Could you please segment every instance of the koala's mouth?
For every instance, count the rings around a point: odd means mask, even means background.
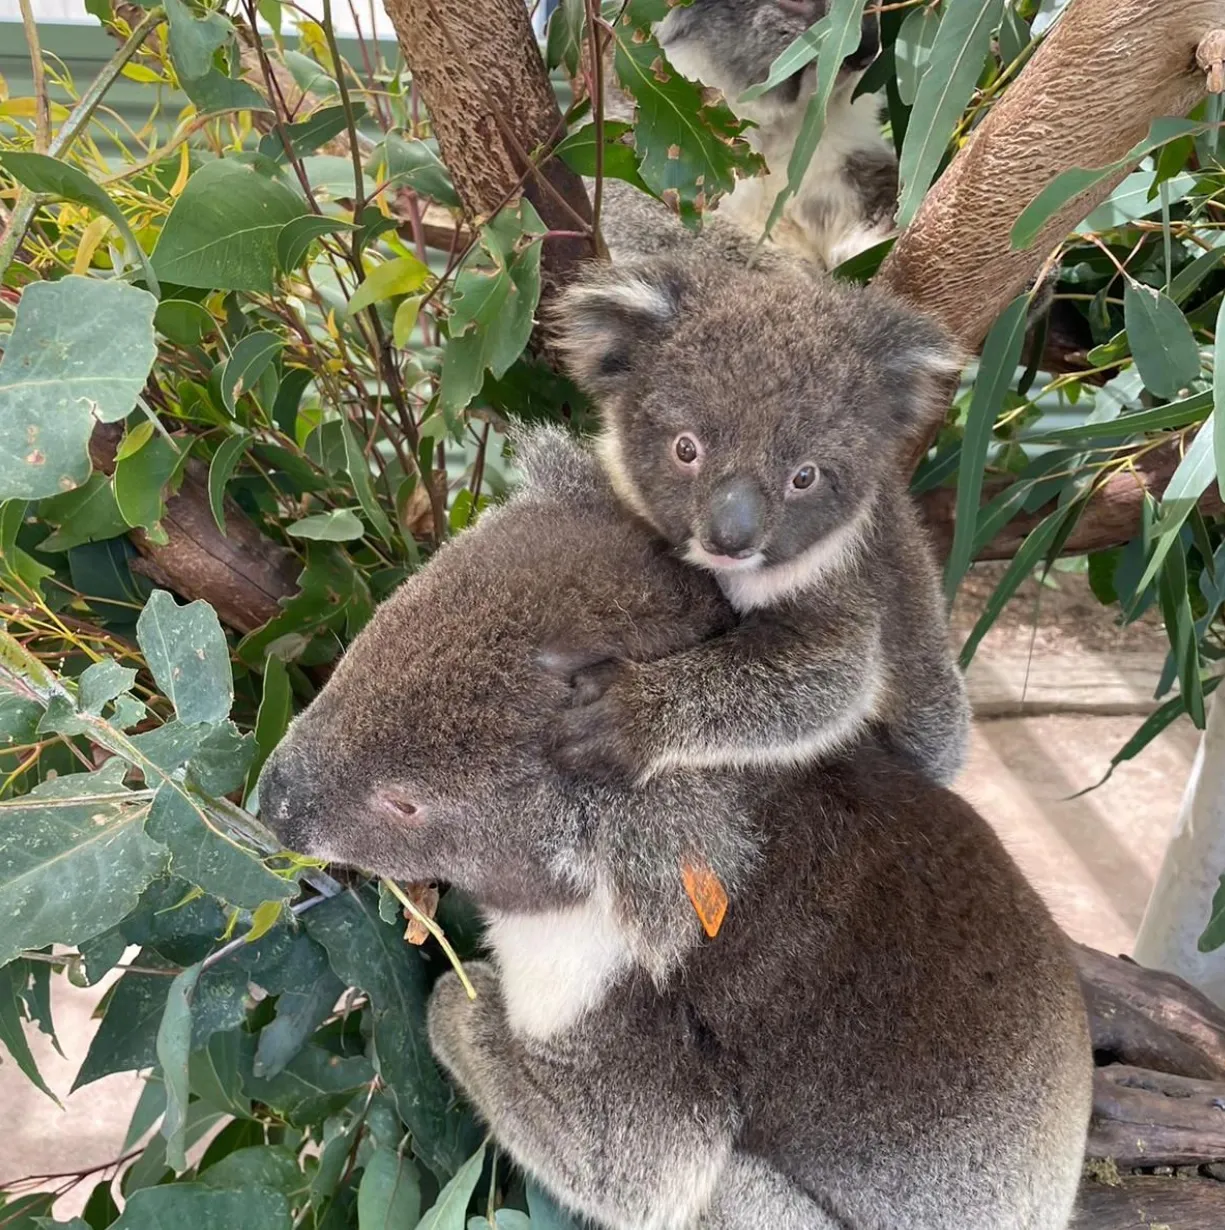
[[[743,572],[758,569],[765,563],[765,551],[759,550],[745,556],[733,556],[717,554],[707,549],[695,538],[691,538],[686,545],[684,556],[688,563],[717,572]]]

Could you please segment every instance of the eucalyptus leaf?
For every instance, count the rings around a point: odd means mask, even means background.
[[[1199,349],[1190,325],[1176,304],[1163,293],[1127,278],[1124,287],[1124,311],[1128,340],[1139,372],[1148,390],[1164,398],[1176,398],[1200,373]]]
[[[284,341],[272,332],[256,331],[245,335],[234,348],[223,369],[220,382],[220,390],[225,407],[231,414],[235,414],[235,402],[243,393],[251,390],[284,346]]]
[[[137,637],[158,687],[172,702],[180,721],[187,724],[220,722],[228,716],[233,697],[228,647],[215,612],[202,599],[180,607],[168,592],[156,589],[150,596],[137,622]]]
[[[226,487],[245,453],[253,442],[252,436],[245,432],[226,438],[217,450],[209,466],[208,481],[209,504],[215,521],[222,534],[226,534],[225,511],[225,495]]]
[[[167,1092],[167,1104],[161,1132],[166,1137],[166,1161],[176,1172],[186,1168],[185,1145],[186,1116],[189,1097],[188,1062],[192,1042],[191,997],[201,972],[201,966],[195,964],[179,973],[170,985],[162,1020],[157,1033],[156,1050]]]
[[[285,532],[290,536],[308,539],[337,542],[352,541],[362,538],[366,532],[363,523],[352,509],[344,508],[330,510],[326,513],[314,514],[295,520],[285,527]]]
[[[467,1206],[483,1170],[487,1145],[483,1145],[460,1167],[442,1190],[434,1204],[417,1225],[417,1230],[465,1230]]]
[[[390,1148],[379,1148],[372,1154],[366,1164],[358,1192],[358,1230],[409,1230],[417,1225],[420,1216],[421,1194],[415,1167],[411,1159]]]
[[[165,1230],[172,1226],[190,1227],[194,1230],[291,1230],[290,1208],[284,1194],[260,1187],[251,1187],[240,1190],[216,1189],[201,1183],[173,1183],[165,1185],[145,1187],[129,1196],[122,1215],[113,1230]]]
[[[91,473],[87,444],[96,421],[110,422],[125,418],[132,411],[147,379],[157,352],[152,319],[157,302],[151,294],[117,281],[104,281],[70,275],[55,282],[34,282],[23,291],[10,337],[0,360],[0,499],[51,497],[81,486]]]

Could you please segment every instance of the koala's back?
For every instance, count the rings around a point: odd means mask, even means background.
[[[958,797],[905,770],[895,758],[863,748],[839,762],[794,776],[763,802],[766,854],[751,885],[737,896],[719,937],[694,953],[678,990],[737,1092],[744,1124],[738,1147],[764,1159],[827,1203],[849,1225],[955,1230],[1047,1227],[1061,1188],[1071,1210],[1091,1104],[1092,1062],[1083,1002],[1065,939],[986,823]]]

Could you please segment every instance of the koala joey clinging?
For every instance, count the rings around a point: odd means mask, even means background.
[[[766,79],[773,60],[805,29],[828,12],[830,0],[693,0],[692,4],[674,7],[655,32],[672,65],[683,74],[721,91],[734,112],[757,125],[746,134],[764,156],[769,169],[767,176],[742,180],[718,208],[716,215],[759,237],[776,198],[787,182],[787,166],[817,82],[815,60],[756,100],[741,102],[738,97],[749,87]],[[854,99],[855,86],[880,49],[879,20],[875,12],[864,18],[861,45],[843,64],[828,104],[825,129],[797,193],[789,202],[774,234],[775,242],[829,269],[886,238],[893,229],[898,190],[896,156],[880,131],[878,98],[866,94]]]
[[[593,782],[557,770],[544,752],[549,730],[567,703],[567,682],[538,664],[557,644],[643,662],[721,634],[727,609],[709,575],[680,561],[640,522],[624,513],[590,454],[553,429],[522,449],[529,483],[443,548],[384,603],[266,765],[259,784],[262,815],[291,848],[411,881],[444,879],[473,897],[487,920],[490,961],[466,964],[478,995],[470,1002],[452,972],[439,978],[428,1005],[432,1048],[510,1156],[564,1205],[609,1230],[1066,1230],[1081,1168],[1093,1077],[1083,1002],[1062,936],[986,824],[963,802],[868,743],[804,770],[668,771],[644,786]],[[730,902],[719,934],[707,940],[682,887],[677,855],[695,852],[724,882]]]
[[[728,633],[675,655],[644,663],[610,662],[575,671],[576,701],[555,732],[558,763],[575,772],[644,780],[665,768],[804,762],[873,730],[936,782],[947,785],[961,767],[970,716],[963,683],[948,649],[945,611],[934,562],[900,469],[901,447],[931,413],[928,382],[956,368],[958,361],[938,328],[879,292],[791,275],[731,271],[692,259],[661,258],[593,273],[565,294],[558,308],[558,342],[574,375],[599,402],[603,426],[596,450],[621,501],[692,564],[713,573],[740,619]]]

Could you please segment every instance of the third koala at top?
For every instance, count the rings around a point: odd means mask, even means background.
[[[783,272],[766,275],[716,262],[670,257],[593,272],[562,297],[557,338],[574,376],[598,402],[604,427],[596,450],[619,499],[685,559],[714,575],[740,619],[727,634],[656,661],[576,663],[576,704],[558,724],[557,763],[578,773],[644,781],[663,769],[806,763],[821,758],[870,731],[941,785],[950,782],[961,766],[968,736],[969,708],[962,678],[952,660],[937,569],[901,472],[900,450],[932,415],[935,383],[958,367],[958,357],[939,328],[881,292]]]

